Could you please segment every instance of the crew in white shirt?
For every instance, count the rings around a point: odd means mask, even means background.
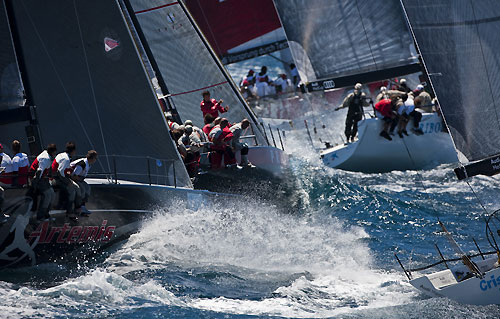
[[[91,191],[90,186],[84,181],[91,167],[97,160],[98,155],[95,150],[89,150],[85,158],[78,159],[72,162],[71,162],[70,166],[72,170],[71,179],[76,182],[79,187],[79,191],[76,195],[75,202],[75,208],[76,210],[80,209],[82,215],[89,215],[90,213],[85,205],[88,201]]]
[[[49,213],[52,202],[55,196],[54,190],[49,182],[49,176],[51,176],[51,167],[57,150],[55,144],[49,144],[46,149],[40,154],[37,157],[33,162],[30,168],[29,172],[34,176],[31,182],[31,186],[30,191],[36,202],[36,200],[39,193],[41,197],[37,212],[37,219],[39,220],[50,217]]]
[[[78,220],[77,216],[80,212],[80,209],[76,210],[74,209],[74,205],[76,197],[76,194],[80,192],[78,184],[70,178],[72,171],[70,166],[71,162],[70,158],[75,155],[76,151],[76,147],[73,142],[69,142],[66,144],[66,148],[65,152],[58,154],[52,164],[52,170],[55,175],[56,183],[61,189],[64,195],[66,195],[66,201],[65,205],[66,211],[66,215],[72,220]]]

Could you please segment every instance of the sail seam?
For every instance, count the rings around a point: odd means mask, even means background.
[[[360,17],[360,19],[365,35],[365,37],[367,41],[371,56],[375,66],[375,69],[379,69],[373,53],[372,47],[369,39],[368,36],[363,20],[363,16],[361,14],[361,10],[360,12],[358,1],[356,0],[356,8]]]
[[[229,81],[224,81],[222,82],[208,86],[197,89],[192,90],[178,93],[170,94],[170,96],[177,96],[191,93],[207,89],[218,86],[229,83],[227,82]]]
[[[89,65],[86,51],[85,46],[83,39],[83,34],[81,29],[80,22],[78,14],[76,5],[76,1],[74,1],[74,6],[76,19],[80,35],[80,38],[85,59],[85,63],[87,71],[89,78],[89,82],[91,90],[98,121],[99,129],[101,134],[104,150],[106,157],[108,168],[111,172],[111,167],[110,163],[106,144],[102,127],[101,120],[98,107],[92,78]]]
[[[164,8],[170,6],[178,4],[178,2],[175,2],[171,3],[155,7],[138,11],[135,12],[135,14],[141,14],[153,11]]]

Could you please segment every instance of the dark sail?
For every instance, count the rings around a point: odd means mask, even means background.
[[[312,82],[326,79],[343,77],[351,75],[396,68],[414,64],[418,62],[413,47],[413,41],[407,27],[399,0],[373,0],[369,1],[347,0],[275,0],[275,4],[288,39],[290,47],[302,79],[307,82]],[[415,67],[407,71],[396,69],[404,74],[415,72]]]
[[[500,8],[498,0],[403,0],[404,7],[440,105],[456,147],[470,161],[484,159],[500,152],[500,57],[498,53],[500,48],[500,38],[498,34],[500,27]],[[492,165],[496,165],[495,161],[487,160]]]
[[[200,104],[202,98],[201,93],[205,90],[209,90],[213,98],[224,100],[224,105],[229,105],[230,111],[221,115],[228,118],[230,122],[238,122],[245,118],[256,122],[255,116],[249,109],[244,100],[234,86],[230,77],[225,71],[212,50],[205,41],[201,32],[190,18],[182,4],[177,1],[129,0],[131,4],[141,28],[174,103],[183,121],[191,119],[196,126],[203,126],[203,119]],[[254,123],[254,132],[259,133],[258,129]]]
[[[79,154],[94,148],[102,155],[97,170],[112,171],[114,166],[111,155],[115,155],[119,178],[140,182],[148,182],[146,155],[160,161],[154,161],[152,172],[161,175],[169,174],[169,178],[160,182],[174,184],[174,163],[178,186],[191,186],[190,181],[174,145],[149,80],[117,1],[85,0],[54,0],[49,2],[33,0],[13,0],[7,2],[22,52],[21,58],[26,68],[24,76],[28,78],[29,90],[37,109],[43,143],[55,142],[60,151],[68,140],[75,140]]]
[[[23,88],[21,82],[14,49],[12,41],[10,29],[3,0],[0,4],[0,44],[1,42],[0,51],[0,110],[17,107],[23,104]]]

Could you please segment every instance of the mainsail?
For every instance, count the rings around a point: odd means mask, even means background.
[[[10,0],[6,2],[20,47],[20,57],[25,68],[23,72],[32,101],[27,101],[36,105],[43,143],[56,143],[60,150],[68,140],[75,141],[79,152],[83,153],[89,149],[96,149],[101,155],[100,168],[106,172],[114,170],[112,155],[116,155],[116,170],[121,173],[120,177],[131,181],[148,182],[146,156],[154,158],[152,173],[170,177],[162,183],[192,186],[170,135],[157,100],[117,1],[85,0],[54,0],[49,2],[34,0]]]
[[[469,161],[478,161],[500,153],[500,57],[498,53],[500,46],[500,39],[498,35],[500,28],[500,7],[497,0],[402,0],[405,10],[432,84],[456,147]],[[489,170],[499,163],[500,159],[489,159]],[[475,172],[467,172],[466,176],[484,172],[485,168],[480,167]]]
[[[206,41],[182,2],[170,0],[129,0],[131,4],[146,40],[173,102],[183,120],[192,120],[195,125],[204,126],[200,104],[202,98],[201,93],[206,90],[210,91],[213,98],[225,100],[223,104],[230,107],[229,112],[222,114],[232,122],[238,122],[247,117],[252,123],[253,130],[262,142],[257,123],[257,119],[244,100],[227,73]]]
[[[6,109],[21,106],[23,101],[23,89],[20,77],[11,36],[10,28],[6,14],[4,2],[0,1],[0,41],[1,45],[0,50],[0,109]]]
[[[371,74],[369,80],[389,78],[397,75],[407,74],[419,71],[417,55],[414,49],[413,41],[406,24],[399,0],[373,0],[369,1],[349,0],[275,0],[275,4],[288,39],[290,47],[302,80],[306,82],[312,82],[345,77],[356,75],[359,80],[361,74]],[[340,82],[329,84],[330,88],[340,86]]]

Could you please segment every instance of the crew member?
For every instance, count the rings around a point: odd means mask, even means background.
[[[76,151],[76,145],[72,142],[68,142],[66,145],[65,152],[59,153],[55,158],[52,164],[52,171],[55,176],[56,183],[67,197],[67,201],[65,206],[66,210],[66,215],[72,220],[78,220],[77,215],[81,212],[81,208],[75,211],[74,206],[76,194],[80,192],[78,184],[71,179],[72,168],[70,167],[71,161],[71,157],[75,155]]]
[[[269,94],[270,93],[270,89],[269,87],[271,83],[267,74],[267,67],[263,66],[260,73],[256,76],[256,82],[257,94],[259,97],[263,97]]]
[[[222,118],[219,124],[215,125],[213,129],[210,132],[209,136],[209,140],[213,143],[211,146],[210,160],[212,169],[219,169],[222,161],[222,157],[224,157],[224,165],[230,165],[235,163],[235,158],[234,154],[231,149],[227,144],[232,138],[233,136],[229,128],[229,123],[226,118]]]
[[[241,151],[240,156],[241,154],[241,159],[240,166],[251,166],[251,164],[248,160],[248,153],[249,149],[247,144],[240,141],[240,138],[244,130],[246,130],[250,125],[249,119],[244,119],[242,122],[234,124],[229,128],[233,135],[231,142],[231,146],[234,153]]]
[[[400,80],[399,85],[397,90],[398,90],[404,93],[410,93],[412,91],[409,87],[407,83],[406,78],[405,80],[404,78]]]
[[[375,103],[378,103],[380,100],[389,98],[388,91],[387,92],[387,87],[381,85],[379,94],[376,96]]]
[[[6,186],[10,186],[12,183],[12,179],[10,175],[12,174],[12,161],[11,157],[4,152],[4,149],[2,144],[0,144],[0,184],[4,184]]]
[[[168,126],[170,129],[172,131],[179,128],[180,126],[180,124],[176,123],[174,117],[169,113],[165,112]]]
[[[88,216],[90,213],[85,205],[88,201],[90,194],[91,190],[89,185],[84,181],[92,165],[97,161],[98,155],[95,150],[89,150],[85,158],[78,159],[70,163],[70,167],[72,171],[70,177],[79,187],[78,192],[75,197],[75,209],[80,209],[82,215]]]
[[[51,171],[51,166],[57,150],[55,144],[49,144],[46,149],[36,157],[30,168],[30,176],[33,176],[30,191],[36,202],[36,195],[40,193],[41,197],[37,212],[37,219],[49,218],[50,207],[55,196],[53,188],[49,181],[49,177],[52,176]]]
[[[12,141],[12,149],[15,154],[12,160],[12,172],[13,170],[12,185],[15,186],[23,186],[27,184],[29,167],[29,161],[27,156],[25,153],[21,153],[21,143],[17,140]]]
[[[300,82],[300,76],[298,71],[296,65],[292,63],[290,66],[291,71],[290,72],[292,79],[292,83],[296,91],[299,86]]]
[[[345,133],[347,141],[353,142],[357,134],[358,128],[358,123],[362,118],[364,112],[363,107],[370,105],[370,102],[362,91],[362,83],[357,83],[354,88],[354,92],[350,93],[344,100],[342,106],[336,108],[335,111],[339,110],[343,108],[348,108],[348,111],[345,124]]]
[[[393,107],[396,102],[396,99],[383,99],[375,104],[375,112],[376,116],[384,122],[383,129],[380,133],[380,137],[381,136],[389,140],[392,140],[388,132],[391,124],[396,117],[396,116],[393,110]]]
[[[430,94],[428,92],[424,91],[424,86],[420,84],[419,84],[413,92],[415,97],[415,106],[425,112],[429,113],[434,111],[433,107],[432,98]]]
[[[229,108],[228,106],[224,107],[222,107],[223,100],[221,99],[218,101],[214,100],[216,99],[211,99],[210,93],[209,91],[205,91],[202,93],[203,99],[200,104],[201,111],[202,111],[204,117],[207,113],[211,115],[215,118],[219,116],[219,112],[222,113],[226,112],[230,109]]]
[[[186,120],[184,124],[185,127],[190,126],[191,126],[193,130],[193,134],[195,134],[199,136],[200,142],[204,143],[208,142],[208,138],[204,131],[200,128],[196,126],[194,126],[191,120]]]

